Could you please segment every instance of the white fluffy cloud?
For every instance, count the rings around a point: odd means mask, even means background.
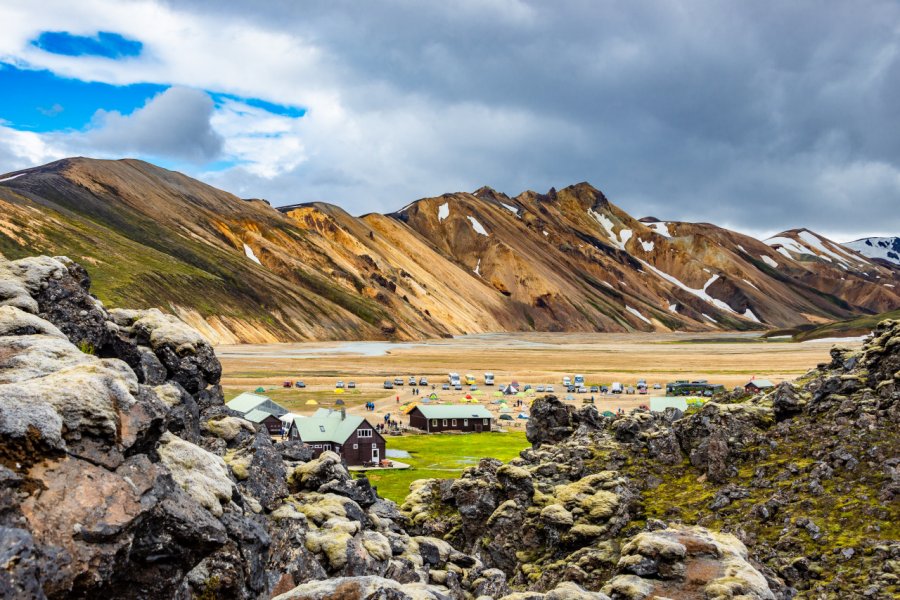
[[[26,3],[0,4],[0,61],[86,80],[121,84],[151,82],[194,90],[193,111],[176,101],[165,112],[161,97],[134,115],[107,115],[86,131],[37,135],[0,128],[0,139],[9,141],[0,165],[42,160],[77,148],[81,153],[156,152],[184,160],[220,159],[238,164],[222,172],[194,166],[192,173],[244,196],[265,197],[278,204],[317,200],[336,201],[355,213],[392,210],[413,198],[488,184],[512,193],[589,180],[630,212],[667,218],[714,221],[759,234],[804,224],[841,237],[900,231],[896,200],[900,195],[900,140],[888,125],[900,119],[900,61],[896,29],[900,7],[890,0],[866,0],[848,5],[801,2],[725,3],[707,0],[667,2],[587,3],[582,1],[474,0],[449,4],[381,0],[377,2],[275,3],[211,0],[178,1],[48,0],[37,10]],[[28,44],[43,30],[86,35],[109,30],[144,43],[140,57],[117,61],[50,54]],[[303,118],[280,115],[237,100],[222,100],[204,113],[200,90],[307,108]],[[166,121],[160,114],[179,115],[187,126],[180,132],[156,132],[146,124]],[[866,211],[850,211],[865,202]]]

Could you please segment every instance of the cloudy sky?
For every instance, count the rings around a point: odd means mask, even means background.
[[[892,0],[757,2],[734,1],[456,0],[448,3],[408,0],[235,1],[2,0],[0,10],[0,173],[75,155],[143,158],[184,172],[245,197],[263,197],[278,205],[316,200],[338,203],[355,214],[393,210],[416,198],[488,185],[511,194],[588,180],[631,215],[713,222],[760,236],[804,225],[843,241],[870,234],[900,235],[900,4]]]

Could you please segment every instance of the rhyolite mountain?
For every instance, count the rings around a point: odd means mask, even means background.
[[[789,231],[765,242],[711,224],[635,219],[586,182],[543,194],[528,191],[512,198],[489,188],[419,200],[392,214],[355,217],[332,205],[314,202],[275,209],[263,200],[245,200],[183,175],[140,161],[72,158],[0,177],[0,252],[11,259],[34,254],[68,255],[84,264],[92,276],[96,295],[104,302],[141,308],[158,307],[189,322],[215,343],[342,339],[413,339],[496,331],[672,331],[747,330],[797,326],[884,312],[900,308],[900,270],[805,230]]]

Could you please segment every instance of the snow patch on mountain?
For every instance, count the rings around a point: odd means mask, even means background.
[[[770,257],[766,255],[762,255],[761,254],[760,259],[769,266],[773,268],[778,268],[778,264],[775,260]]]
[[[738,314],[726,303],[707,294],[707,289],[719,278],[719,274],[713,274],[710,278],[704,285],[702,289],[691,288],[676,278],[658,269],[646,262],[639,260],[643,265],[664,279],[686,291],[700,298],[716,307],[731,313]]]
[[[438,216],[439,222],[449,217],[449,204],[446,202],[439,206],[438,212]]]
[[[653,241],[646,242],[644,241],[640,238],[638,238],[638,242],[640,243],[643,248],[644,252],[650,252],[654,250],[655,245]]]
[[[481,275],[480,271],[480,267],[481,259],[479,258],[473,272],[480,277]]]
[[[500,205],[506,209],[514,214],[517,218],[521,218],[520,212],[518,207],[501,202],[500,201]]]
[[[475,217],[471,216],[467,216],[467,217],[476,233],[485,236],[489,235],[486,229],[482,225]]]
[[[245,243],[243,244],[244,252],[247,258],[260,265],[261,263],[251,247]]]
[[[652,222],[650,223],[645,223],[646,226],[660,235],[667,238],[671,237],[669,226],[670,224],[667,222]]]
[[[636,309],[630,306],[625,305],[626,310],[648,324],[652,325],[652,322]]]
[[[20,174],[12,175],[12,176],[1,179],[0,178],[0,183],[10,181],[27,174],[28,173],[18,173]]]
[[[748,307],[744,312],[743,315],[744,317],[753,321],[757,323],[761,323],[760,319],[754,314],[752,310]]]
[[[614,222],[605,215],[596,212],[589,208],[588,212],[601,226],[604,230],[607,237],[613,245],[620,249],[624,250],[626,242],[632,237],[633,233],[631,229],[621,229],[618,234],[614,233]]]
[[[863,238],[843,245],[869,258],[885,260],[894,264],[900,266],[900,237],[874,237],[870,238]]]

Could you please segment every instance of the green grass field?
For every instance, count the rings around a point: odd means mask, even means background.
[[[379,494],[400,504],[409,492],[409,484],[418,479],[458,477],[465,468],[477,464],[481,458],[490,457],[506,462],[518,456],[520,451],[530,446],[523,432],[492,432],[477,434],[447,434],[415,435],[387,438],[387,448],[409,452],[410,458],[396,459],[411,465],[409,469],[393,471],[370,471],[366,473],[373,486],[377,486]]]
[[[357,389],[347,390],[342,394],[335,394],[333,390],[313,390],[264,386],[266,390],[263,394],[292,412],[304,414],[313,412],[318,408],[338,408],[335,402],[339,399],[343,400],[347,408],[361,406],[367,402],[383,399],[385,394],[383,390],[371,388],[363,390]],[[255,388],[246,389],[226,388],[224,394],[226,402],[245,391],[253,392]],[[319,404],[315,405],[305,404],[309,400],[314,400]]]

